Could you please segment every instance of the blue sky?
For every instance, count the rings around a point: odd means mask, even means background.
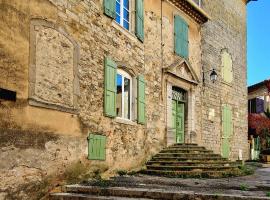
[[[248,86],[270,78],[270,0],[257,0],[259,1],[250,2],[248,5],[248,36],[247,34],[248,40],[248,81]]]

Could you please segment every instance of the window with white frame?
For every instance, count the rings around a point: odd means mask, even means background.
[[[131,102],[132,96],[132,90],[131,92],[132,86],[132,77],[127,73],[121,70],[117,70],[117,90],[116,105],[116,109],[117,117],[119,117],[125,119],[131,120],[131,106],[132,100]]]
[[[117,23],[124,27],[125,29],[130,30],[130,0],[116,0],[116,19],[115,19]]]

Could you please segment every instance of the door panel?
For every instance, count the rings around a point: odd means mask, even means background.
[[[185,109],[184,104],[176,100],[172,100],[172,127],[174,130],[175,135],[176,139],[176,143],[184,143],[184,109]]]
[[[232,136],[233,131],[232,122],[232,111],[230,106],[226,105],[223,107],[222,114],[222,143],[221,145],[222,155],[224,158],[228,158],[230,154],[230,141],[229,141],[231,136]]]
[[[179,102],[177,102],[176,113],[176,142],[179,143],[184,143],[184,104]]]

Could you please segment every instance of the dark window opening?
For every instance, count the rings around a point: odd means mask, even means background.
[[[0,99],[11,101],[16,101],[16,92],[14,91],[9,90],[1,88],[0,89]]]

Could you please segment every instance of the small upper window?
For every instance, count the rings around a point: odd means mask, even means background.
[[[222,77],[225,82],[230,83],[233,81],[233,72],[232,59],[231,55],[226,51],[228,50],[223,50],[222,55]]]
[[[131,120],[131,101],[132,97],[131,96],[132,80],[131,76],[127,73],[121,70],[117,70],[117,88],[116,107],[116,112],[118,117]]]
[[[130,28],[130,4],[129,0],[116,0],[116,19],[115,19],[117,23],[124,27],[125,29],[129,30]]]

